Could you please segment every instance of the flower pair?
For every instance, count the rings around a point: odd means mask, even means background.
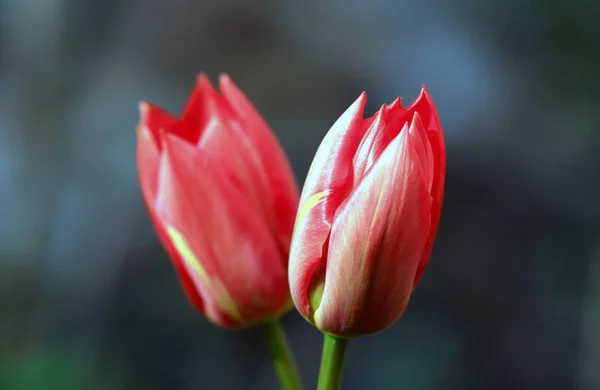
[[[292,302],[303,316],[325,333],[346,337],[375,333],[388,327],[402,315],[429,259],[440,216],[445,176],[445,149],[442,131],[434,104],[424,87],[414,103],[404,109],[399,99],[382,107],[372,118],[362,118],[367,96],[363,93],[332,127],[316,153],[300,198],[294,177],[285,154],[259,113],[228,76],[221,76],[219,94],[205,75],[199,75],[193,92],[179,119],[148,103],[141,103],[141,120],[138,126],[138,168],[143,195],[153,224],[177,271],[184,289],[192,304],[212,322],[223,327],[234,328],[258,324],[280,316],[292,307]]]

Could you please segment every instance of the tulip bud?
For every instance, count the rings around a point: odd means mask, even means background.
[[[335,123],[322,142],[313,161],[302,192],[290,254],[289,277],[293,301],[301,314],[323,332],[342,337],[350,337],[376,333],[390,326],[404,313],[411,295],[425,268],[430,256],[440,217],[445,179],[445,148],[443,134],[435,106],[424,87],[419,97],[408,108],[403,108],[399,99],[389,105],[385,105],[370,119],[362,119],[367,96],[363,94]]]
[[[195,88],[180,118],[175,118],[150,103],[140,103],[141,120],[138,126],[138,171],[143,196],[153,224],[176,269],[184,289],[192,304],[214,324],[231,328],[251,325],[279,315],[291,308],[286,270],[295,215],[297,210],[298,190],[288,160],[276,139],[258,112],[227,75],[220,78],[221,95],[216,92],[204,74],[198,77]]]

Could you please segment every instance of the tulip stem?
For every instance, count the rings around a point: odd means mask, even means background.
[[[324,334],[324,343],[317,390],[336,390],[340,389],[345,355],[349,339],[337,337],[332,335]]]
[[[300,375],[291,349],[288,342],[284,331],[278,318],[262,325],[263,330],[267,346],[272,358],[275,371],[280,383],[282,390],[302,390],[302,384]]]

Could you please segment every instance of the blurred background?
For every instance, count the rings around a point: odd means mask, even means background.
[[[230,332],[213,327],[189,307],[170,263],[157,240],[142,203],[135,166],[135,131],[138,101],[145,98],[178,114],[200,70],[215,80],[220,71],[229,73],[264,115],[288,152],[299,182],[303,182],[314,152],[329,127],[364,89],[369,95],[368,116],[400,94],[408,105],[425,83],[436,102],[446,134],[448,154],[447,192],[439,234],[430,265],[404,317],[384,333],[351,342],[344,379],[344,389],[395,389],[600,390],[600,2],[596,1],[356,0],[254,1],[232,0],[0,0],[0,390],[120,390],[277,389],[277,383],[258,330]],[[315,388],[322,336],[293,311],[284,320],[308,389]]]

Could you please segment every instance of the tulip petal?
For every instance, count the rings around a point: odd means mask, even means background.
[[[371,153],[375,140],[381,135],[379,134],[385,135],[384,131],[386,124],[385,116],[387,106],[383,105],[380,110],[376,113],[375,118],[371,125],[367,129],[363,138],[356,152],[353,160],[354,172],[354,177],[356,181],[359,181],[366,173],[375,160],[375,153]]]
[[[400,109],[404,110],[402,106],[402,99],[401,97],[397,97],[391,104],[387,105],[387,109],[390,110],[396,110]]]
[[[204,302],[192,277],[185,266],[183,258],[180,256],[180,252],[169,233],[161,223],[159,218],[157,217],[156,210],[149,208],[149,215],[154,226],[160,241],[168,255],[172,260],[173,265],[180,281],[180,283],[186,295],[190,301],[193,307],[202,313],[205,313],[205,307]],[[234,326],[235,322],[230,319],[220,321],[225,326]]]
[[[233,109],[224,97],[217,92],[206,75],[202,72],[197,78],[195,87],[183,111],[182,118],[182,123],[177,133],[173,133],[190,142],[198,145],[204,152],[213,156],[214,160],[227,161],[224,165],[228,173],[228,177],[241,187],[241,191],[253,201],[254,207],[259,209],[272,227],[273,233],[278,236],[282,233],[277,224],[278,218],[273,207],[273,194],[269,187],[269,183],[259,154],[240,125]],[[289,241],[291,237],[291,228],[286,235],[286,242],[281,244],[287,264]]]
[[[168,236],[156,215],[156,196],[158,189],[158,180],[160,156],[158,146],[148,125],[153,125],[160,130],[160,124],[152,121],[142,121],[137,130],[137,163],[143,198],[148,210],[150,218],[157,232],[158,237],[172,260],[175,269],[179,277],[180,282],[188,298],[196,309],[203,312],[204,304],[190,277],[184,268],[182,261]],[[141,111],[144,119],[144,107]]]
[[[419,112],[424,125],[427,131],[440,131],[442,129],[438,114],[433,101],[431,97],[424,86],[423,86],[419,95],[412,104],[405,109],[412,115],[416,112]]]
[[[156,198],[156,193],[158,189],[158,176],[160,156],[160,152],[151,131],[147,126],[140,124],[137,129],[137,162],[138,174],[143,195],[145,200],[153,205]]]
[[[364,132],[363,121],[363,113],[366,102],[366,94],[362,93],[359,97],[335,123],[325,137],[318,149],[306,179],[300,202],[300,210],[297,216],[290,254],[289,279],[294,303],[303,316],[310,317],[311,313],[309,290],[312,282],[313,274],[319,264],[325,257],[324,248],[330,231],[334,213],[348,193],[352,184],[352,159]]]
[[[254,106],[245,95],[234,83],[228,75],[220,75],[219,86],[223,95],[231,107],[240,123],[238,127],[242,130],[256,151],[267,178],[272,196],[271,205],[275,218],[276,225],[274,230],[279,235],[280,245],[286,252],[286,259],[298,206],[298,187],[289,162],[281,146],[267,124]]]
[[[371,333],[389,326],[403,313],[412,291],[414,277],[430,227],[430,214],[431,200],[423,170],[423,156],[416,149],[424,149],[423,139],[418,132],[425,132],[419,121],[413,121],[410,127],[405,126],[385,150],[370,171],[336,213],[330,239],[323,298],[314,316],[315,323],[320,330],[342,336]]]
[[[418,139],[413,142],[416,152],[418,156],[418,160],[421,164],[422,173],[429,193],[431,193],[434,171],[434,157],[432,151],[432,149],[427,132],[424,126],[419,113],[415,111],[412,121],[412,126],[415,126],[419,130],[412,133],[410,136]]]
[[[184,261],[184,265],[204,300],[206,316],[215,323],[232,322],[239,324],[250,324],[284,308],[287,302],[287,286],[284,267],[279,259],[280,254],[268,228],[261,217],[241,192],[228,180],[226,171],[206,153],[182,139],[168,134],[163,134],[164,151],[162,157],[157,207],[157,213],[166,226],[166,230]]]
[[[406,110],[413,112],[419,112],[428,136],[431,146],[433,159],[432,163],[434,167],[432,177],[431,191],[432,197],[431,226],[430,232],[425,249],[416,274],[414,284],[416,286],[422,275],[429,261],[433,247],[439,224],[443,202],[446,170],[446,151],[444,137],[439,117],[433,100],[423,85],[420,96]]]
[[[206,154],[210,155],[213,161],[221,161],[227,163],[221,164],[226,176],[238,187],[240,192],[245,194],[253,208],[257,210],[272,229],[272,234],[278,236],[282,233],[277,226],[277,217],[273,208],[273,194],[270,188],[268,180],[257,152],[246,136],[239,127],[231,125],[226,113],[222,109],[214,113],[205,128],[199,141],[198,147]],[[289,242],[282,249],[282,258],[287,266]],[[292,236],[289,231],[287,241]]]

